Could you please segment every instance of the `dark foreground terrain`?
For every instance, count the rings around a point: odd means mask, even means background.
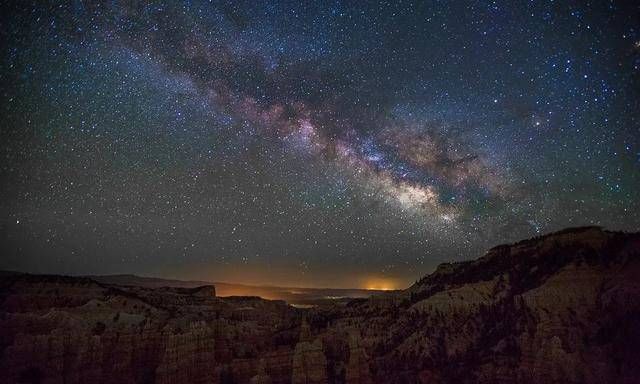
[[[444,265],[406,290],[313,309],[297,309],[281,301],[270,301],[254,297],[216,297],[214,286],[190,288],[155,288],[115,285],[84,278],[14,274],[4,274],[0,280],[0,381],[12,383],[479,383],[640,383],[640,235],[608,232],[597,228],[578,228],[495,248],[476,261]]]

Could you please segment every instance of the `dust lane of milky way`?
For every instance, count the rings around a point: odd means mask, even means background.
[[[175,277],[293,285],[365,286],[369,280],[394,281],[401,287],[443,261],[473,258],[490,246],[568,226],[597,224],[614,229],[638,230],[638,184],[638,64],[640,55],[636,5],[575,6],[533,3],[520,8],[508,3],[461,2],[448,5],[403,3],[214,3],[194,2],[160,4],[75,3],[59,5],[13,3],[2,21],[6,46],[3,63],[2,196],[3,268],[56,273],[137,273]]]

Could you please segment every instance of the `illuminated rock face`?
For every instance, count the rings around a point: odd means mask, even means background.
[[[640,324],[640,235],[615,233],[584,227],[493,249],[478,260],[444,265],[408,289],[368,299],[353,300],[349,304],[303,310],[291,307],[282,302],[250,297],[216,298],[212,288],[148,288],[102,284],[83,278],[5,274],[0,279],[0,370],[3,383],[35,382],[48,383],[348,383],[635,383],[640,376]]]

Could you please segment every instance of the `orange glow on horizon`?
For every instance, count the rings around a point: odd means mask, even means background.
[[[380,278],[370,278],[372,279],[367,279],[363,285],[364,289],[371,290],[389,291],[398,289],[396,282],[390,279]]]

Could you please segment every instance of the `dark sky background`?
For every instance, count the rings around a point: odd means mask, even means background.
[[[3,6],[1,20],[2,41],[0,155],[0,268],[43,273],[90,274],[126,273],[195,279],[302,286],[365,287],[372,278],[394,287],[406,286],[442,262],[475,258],[492,246],[571,226],[600,225],[611,230],[640,230],[640,16],[638,2],[594,1],[312,2],[298,1],[276,2],[154,2],[150,5],[126,1],[80,2],[15,1]]]

